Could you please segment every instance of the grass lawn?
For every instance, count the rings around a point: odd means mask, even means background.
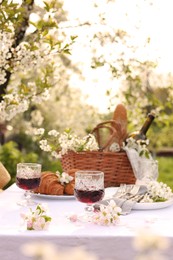
[[[170,186],[173,191],[173,157],[157,157],[156,159],[158,160],[159,168],[159,176],[158,181],[161,181],[165,183]]]

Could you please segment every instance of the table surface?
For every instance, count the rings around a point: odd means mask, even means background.
[[[63,249],[82,245],[90,252],[94,253],[101,259],[109,259],[126,260],[128,255],[128,259],[133,259],[135,255],[135,251],[132,245],[133,240],[137,233],[142,229],[147,229],[159,235],[169,238],[172,244],[173,238],[173,205],[162,209],[146,210],[132,210],[130,214],[125,216],[120,216],[120,220],[118,224],[114,226],[100,226],[95,224],[78,222],[74,223],[70,222],[67,217],[73,213],[82,214],[84,211],[84,204],[77,201],[73,198],[67,199],[48,199],[36,197],[34,195],[34,200],[38,203],[47,203],[52,219],[49,230],[45,231],[32,231],[22,230],[20,226],[20,214],[23,209],[16,203],[23,198],[24,191],[20,189],[14,184],[12,186],[0,194],[0,236],[1,240],[0,247],[0,255],[2,260],[9,260],[13,259],[22,260],[28,259],[23,256],[20,251],[20,248],[23,243],[34,241],[48,241],[54,243],[58,248]],[[167,256],[171,255],[170,249]]]

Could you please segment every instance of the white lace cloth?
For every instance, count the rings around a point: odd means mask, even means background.
[[[145,185],[148,181],[153,180],[157,180],[158,176],[158,162],[152,158],[149,159],[139,156],[138,152],[134,149],[132,149],[127,147],[126,146],[124,150],[125,150],[130,162],[135,176],[137,181],[135,182],[138,184],[143,184]]]

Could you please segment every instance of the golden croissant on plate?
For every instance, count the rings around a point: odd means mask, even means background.
[[[77,169],[70,169],[67,173],[74,178],[73,179],[73,180],[66,184],[62,184],[60,183],[58,175],[57,175],[54,173],[49,171],[43,172],[42,171],[40,184],[38,188],[34,189],[34,193],[37,193],[49,195],[73,195],[74,193],[75,175],[75,171],[76,173]]]
[[[46,171],[48,172],[42,172],[41,177],[41,179],[40,184],[38,188],[34,189],[34,193],[37,193],[51,195],[63,195],[64,193],[64,186],[59,182],[59,178],[58,177],[55,173]]]

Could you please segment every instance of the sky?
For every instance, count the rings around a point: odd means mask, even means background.
[[[100,10],[102,11],[106,10],[108,24],[115,28],[119,28],[123,29],[133,36],[133,42],[142,48],[139,52],[138,57],[156,61],[158,64],[157,73],[165,73],[172,72],[173,64],[172,54],[173,38],[172,26],[173,22],[173,16],[172,14],[173,0],[154,0],[152,5],[148,5],[149,0],[116,0],[114,5],[111,0],[107,5],[104,0],[96,1],[101,5]],[[88,103],[92,104],[99,108],[100,112],[105,112],[108,106],[109,100],[105,95],[108,84],[111,88],[112,83],[115,90],[119,87],[115,88],[115,82],[109,81],[108,74],[105,70],[92,71],[89,69],[90,65],[90,58],[89,49],[83,50],[81,45],[81,41],[85,41],[84,32],[82,32],[77,41],[73,49],[72,56],[76,63],[85,61],[85,64],[82,68],[83,74],[87,79],[83,82],[76,83],[77,79],[75,75],[72,76],[71,83],[82,89],[83,93],[88,95]],[[81,23],[88,20],[97,23],[97,17],[95,8],[93,8],[93,0],[64,0],[64,7],[69,13],[69,18],[75,25],[75,19],[80,19]],[[147,48],[143,48],[145,42],[147,37],[150,37],[150,43]]]

